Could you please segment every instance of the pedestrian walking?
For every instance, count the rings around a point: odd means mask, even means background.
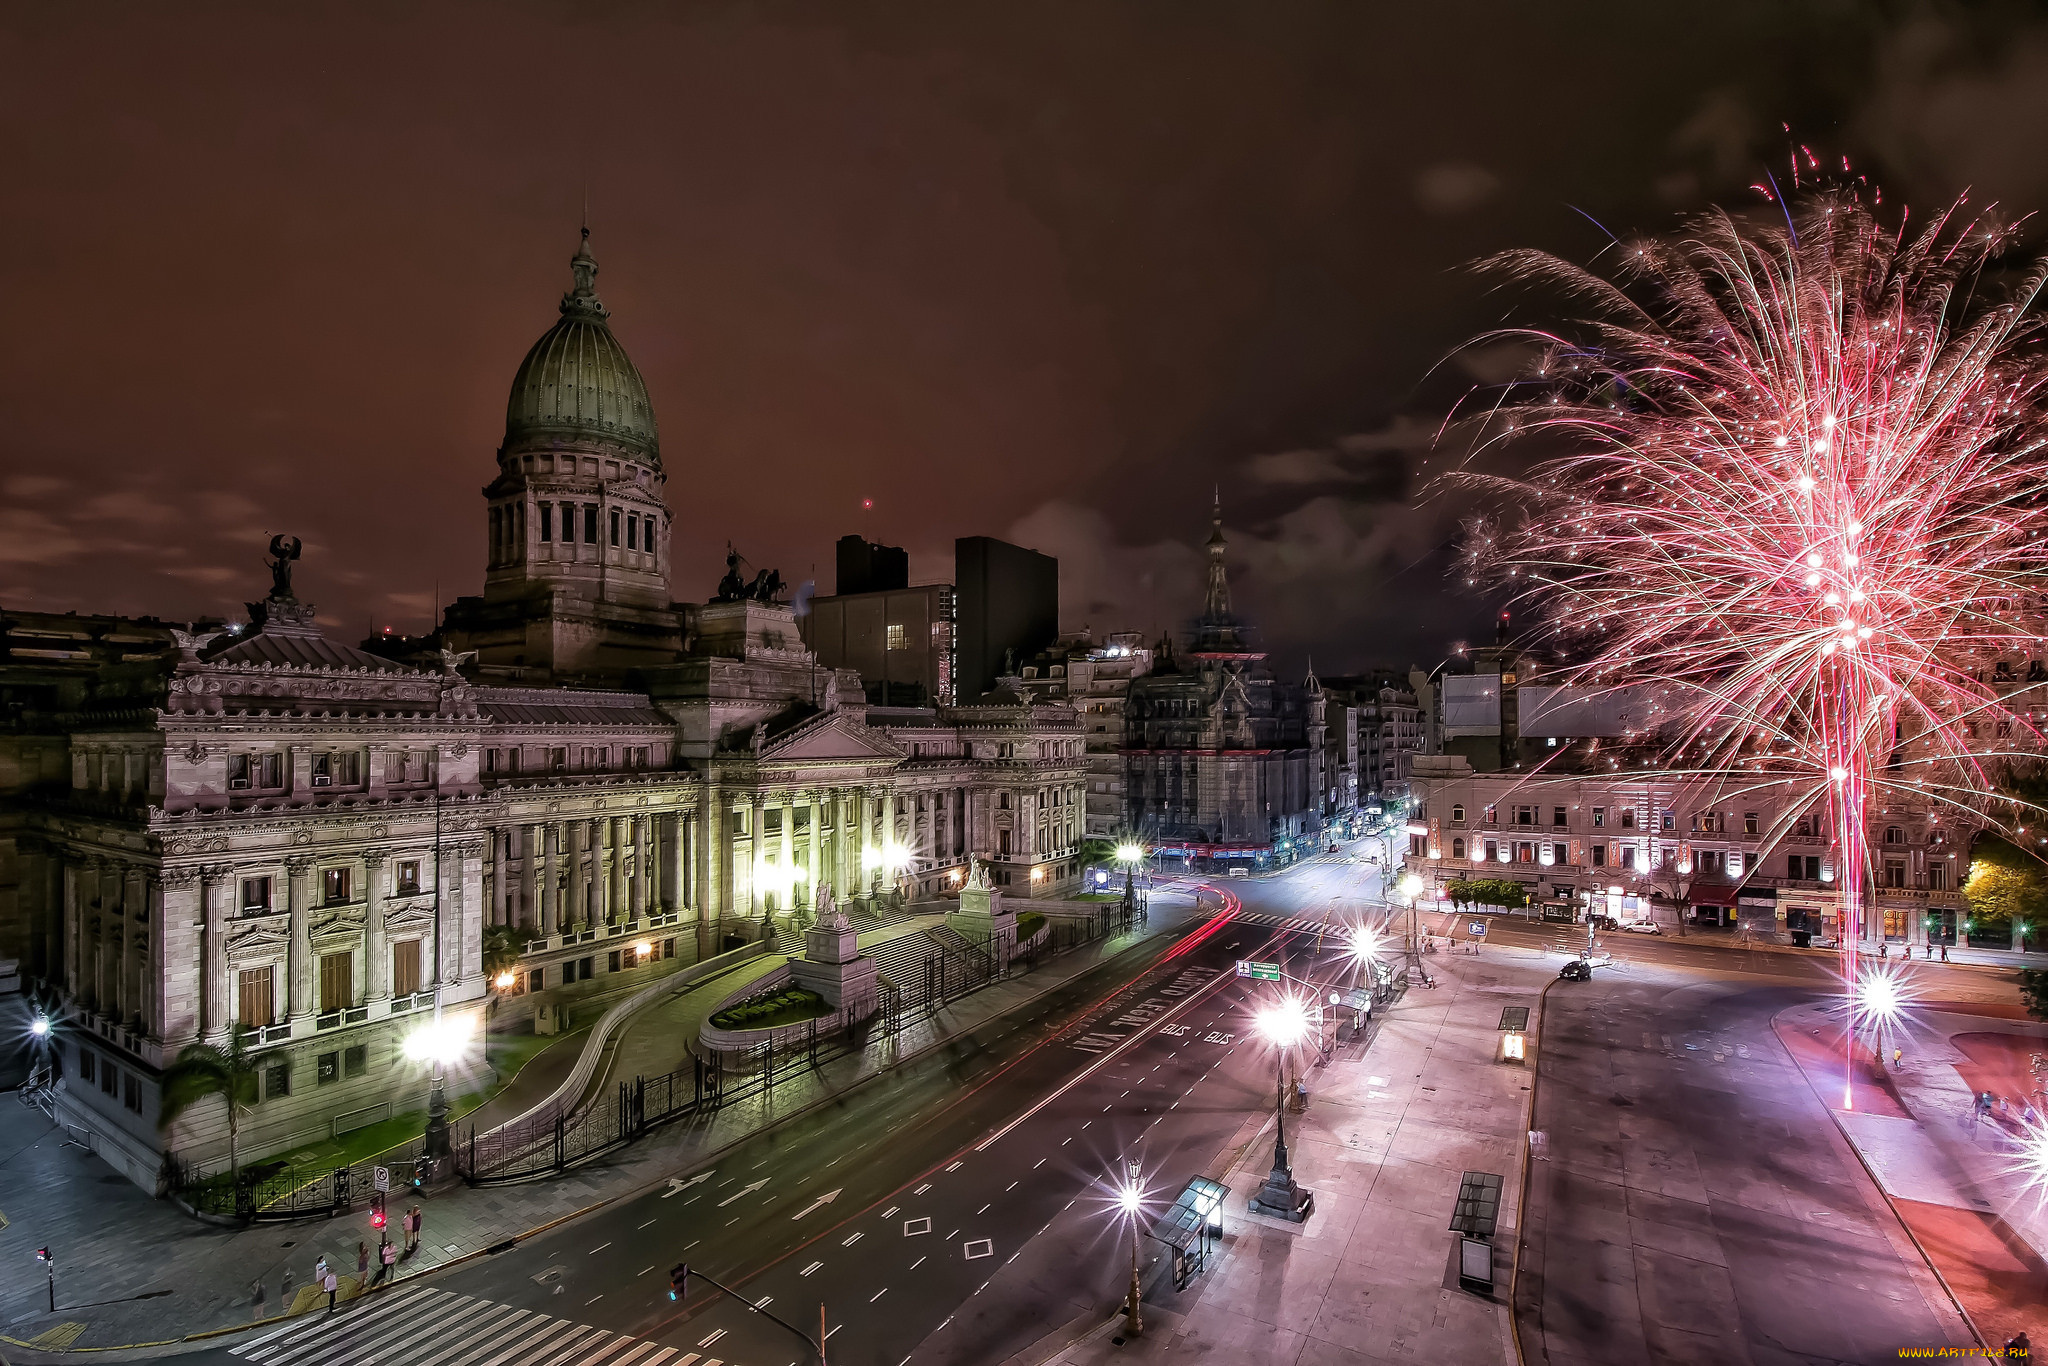
[[[1899,1066],[1902,1054],[1902,1048],[1895,1047],[1892,1054],[1892,1064],[1895,1071]]]
[[[1888,944],[1881,941],[1879,954],[1880,960],[1888,959]]]
[[[314,1268],[314,1279],[316,1283],[323,1283],[328,1273],[329,1265],[323,1253],[316,1260]]]
[[[1948,945],[1945,940],[1940,947],[1940,962],[1945,963],[1949,962],[1948,951]]]
[[[380,1266],[376,1280],[381,1284],[392,1275],[397,1258],[397,1247],[385,1236],[380,1245]]]
[[[334,1311],[339,1284],[338,1275],[330,1268],[324,1275],[320,1286],[326,1292],[328,1303],[327,1311],[330,1315]]]
[[[293,1281],[293,1273],[291,1268],[288,1264],[284,1269],[281,1282],[280,1301],[280,1313],[287,1313],[291,1312]]]
[[[259,1321],[265,1317],[267,1294],[267,1282],[265,1278],[259,1276],[253,1284],[252,1315],[252,1321]]]
[[[2008,1359],[2031,1360],[2031,1347],[2027,1332],[2023,1331],[2004,1342],[2004,1354]]]
[[[370,1261],[370,1253],[366,1242],[359,1241],[357,1265],[358,1265],[358,1279],[359,1285],[367,1285]]]

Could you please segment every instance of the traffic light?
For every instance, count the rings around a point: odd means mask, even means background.
[[[35,1254],[38,1261],[44,1263],[53,1263],[54,1259],[49,1247],[45,1246],[37,1249]]]
[[[385,1195],[381,1192],[372,1194],[370,1208],[370,1223],[372,1228],[380,1230],[386,1227]]]
[[[670,1284],[669,1297],[672,1301],[684,1298],[687,1293],[688,1268],[686,1263],[677,1263],[669,1273]]]

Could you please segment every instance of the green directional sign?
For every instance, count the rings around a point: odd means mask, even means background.
[[[1238,960],[1237,965],[1237,976],[1276,982],[1284,979],[1280,964],[1243,960]]]

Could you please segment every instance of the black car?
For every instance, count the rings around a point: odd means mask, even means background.
[[[1592,965],[1585,960],[1575,959],[1566,963],[1560,970],[1560,979],[1574,981],[1590,981],[1592,974]]]
[[[1590,923],[1598,930],[1613,931],[1619,929],[1619,922],[1617,918],[1606,914],[1594,914],[1589,917]]]

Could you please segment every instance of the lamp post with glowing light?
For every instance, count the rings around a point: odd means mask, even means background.
[[[1285,996],[1260,1013],[1256,1020],[1257,1030],[1275,1047],[1276,1069],[1276,1138],[1272,1168],[1263,1187],[1247,1203],[1251,1211],[1296,1223],[1304,1222],[1313,1209],[1312,1194],[1298,1187],[1293,1178],[1284,1139],[1284,1120],[1286,1089],[1285,1051],[1305,1038],[1309,1025],[1308,1014],[1299,1000]]]
[[[447,1100],[445,1095],[444,1072],[447,1064],[459,1060],[466,1044],[467,1024],[461,1017],[439,1016],[414,1031],[405,1040],[404,1051],[409,1060],[429,1062],[432,1068],[425,1139],[425,1154],[430,1159],[442,1159],[451,1156]]]
[[[1128,1162],[1128,1175],[1118,1193],[1118,1204],[1129,1222],[1131,1231],[1131,1253],[1130,1276],[1125,1309],[1125,1333],[1133,1337],[1142,1335],[1139,1224],[1144,1192],[1140,1177],[1140,1163],[1134,1159]]]
[[[1143,846],[1134,841],[1125,841],[1117,845],[1114,858],[1124,869],[1123,910],[1127,924],[1136,911],[1136,897],[1134,885],[1134,872],[1137,865],[1145,858],[1146,852]]]

